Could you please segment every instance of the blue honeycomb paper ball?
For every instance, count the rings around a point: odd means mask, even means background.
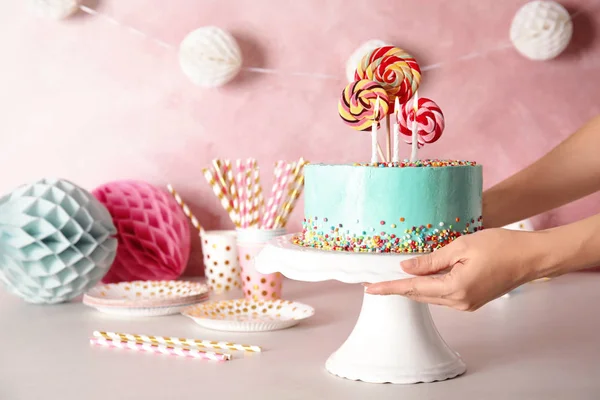
[[[82,294],[99,282],[108,271],[114,260],[117,248],[116,229],[108,210],[89,192],[68,181],[60,179],[43,179],[32,184],[23,185],[0,199],[0,281],[9,291],[31,303],[44,304],[54,304],[68,301]]]

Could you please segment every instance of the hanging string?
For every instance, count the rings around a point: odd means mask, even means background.
[[[175,46],[172,45],[161,40],[151,36],[140,30],[134,27],[126,25],[108,15],[99,12],[91,8],[84,5],[80,5],[80,10],[85,13],[93,16],[103,18],[105,21],[124,29],[127,30],[133,34],[154,42],[160,46],[169,49],[175,49]]]
[[[259,73],[270,74],[279,74],[293,76],[298,76],[309,77],[317,79],[334,80],[341,80],[340,76],[325,74],[305,72],[291,72],[272,69],[263,68],[255,67],[243,67],[242,70]]]
[[[177,50],[176,46],[165,42],[150,35],[132,26],[126,25],[107,15],[99,12],[87,6],[81,5],[80,8],[82,12],[105,19],[108,22],[129,31],[134,34],[156,43],[162,47],[172,50]],[[266,74],[274,74],[290,76],[309,77],[309,78],[329,80],[341,80],[340,76],[307,72],[292,72],[266,68],[254,67],[242,67],[242,70],[250,72]]]
[[[81,11],[90,15],[102,18],[106,21],[112,24],[120,27],[130,32],[135,35],[151,41],[166,49],[177,50],[177,47],[152,36],[134,27],[124,24],[117,20],[105,14],[83,5],[80,6]],[[340,81],[344,79],[343,74],[336,75],[297,71],[288,71],[275,69],[255,67],[242,67],[242,70],[255,73],[270,74],[311,78],[316,79]],[[482,58],[490,54],[513,47],[510,42],[506,42],[491,48],[469,53],[452,60],[427,65],[421,68],[422,72],[438,69],[450,64],[470,60]],[[600,0],[585,10],[579,10],[570,15],[572,20],[581,15],[584,11],[588,12],[600,5]]]

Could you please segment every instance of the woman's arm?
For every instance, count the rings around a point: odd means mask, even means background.
[[[572,271],[600,265],[600,213],[598,215],[564,226],[543,231],[531,232],[514,231],[503,229],[491,229],[460,237],[450,244],[431,253],[405,261],[400,265],[407,273],[420,276],[402,280],[370,284],[366,284],[366,292],[373,294],[399,294],[417,301],[448,306],[461,310],[473,311],[490,301],[529,281],[542,277],[559,275]],[[441,275],[425,276],[447,270],[450,272]]]
[[[569,272],[600,266],[600,214],[592,217],[573,223],[559,227],[541,231],[540,240],[545,242],[546,262],[538,266],[535,270],[535,278],[539,278],[547,276],[561,275]]]
[[[538,214],[560,206],[600,190],[600,116],[593,119],[543,157],[528,167],[489,189],[483,195],[483,211],[484,223],[487,228],[500,227]]]

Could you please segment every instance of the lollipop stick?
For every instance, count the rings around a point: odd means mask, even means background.
[[[384,154],[382,149],[378,142],[377,145],[377,149],[381,163],[382,162],[386,161],[385,160]]]
[[[386,143],[387,157],[385,161],[390,162],[392,157],[391,154],[391,135],[390,122],[390,118],[389,113],[386,117]]]

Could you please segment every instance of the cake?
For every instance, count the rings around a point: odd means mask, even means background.
[[[419,160],[418,150],[439,140],[445,127],[445,118],[437,102],[418,94],[421,78],[421,70],[415,59],[403,49],[386,45],[366,53],[356,67],[355,80],[343,88],[338,104],[338,113],[344,123],[356,131],[371,132],[371,157],[369,163],[340,165],[314,164],[305,167],[305,215],[302,232],[293,238],[295,245],[334,251],[384,253],[422,253],[431,252],[448,244],[457,238],[483,229],[482,212],[482,168],[474,162],[464,161],[429,159]],[[400,161],[399,138],[411,145],[410,160]],[[378,142],[378,131],[385,126],[388,147],[384,153]]]
[[[421,160],[414,162],[342,165],[314,164],[305,166],[305,198],[303,230],[293,241],[298,245],[319,249],[356,252],[370,252],[417,253],[430,252],[447,244],[459,236],[483,230],[482,211],[482,167],[473,162],[444,160]]]

